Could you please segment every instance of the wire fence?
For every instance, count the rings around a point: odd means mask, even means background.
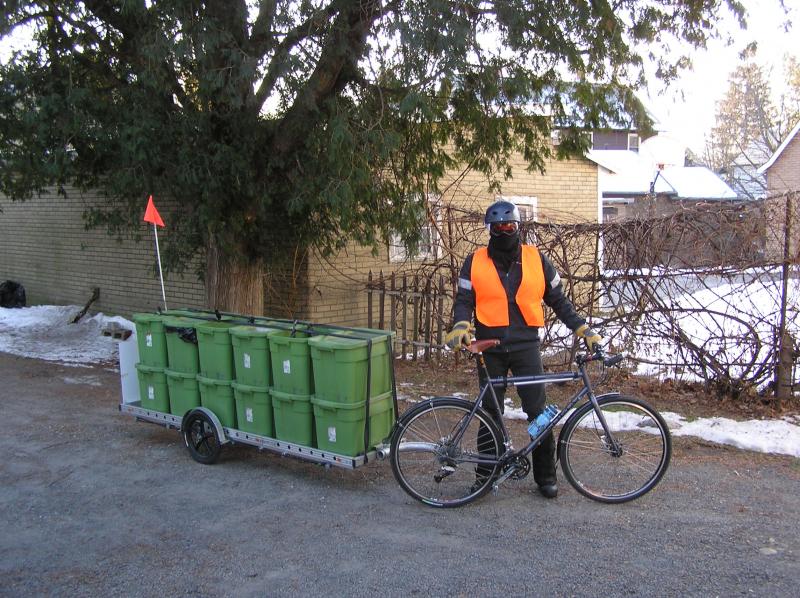
[[[632,358],[639,372],[680,379],[702,381],[717,393],[735,397],[754,392],[775,395],[779,404],[800,389],[798,377],[798,307],[800,292],[799,193],[789,193],[754,203],[671,203],[668,207],[642,202],[620,219],[600,224],[524,221],[522,231],[526,242],[534,243],[554,262],[562,277],[565,292],[579,312],[587,316],[614,350],[625,350]],[[393,330],[397,333],[396,353],[407,359],[439,359],[444,355],[443,336],[451,324],[452,304],[459,269],[465,257],[485,242],[481,214],[452,207],[440,208],[434,224],[435,259],[409,261],[392,274],[370,273],[367,286],[369,326]],[[553,368],[570,364],[578,348],[572,333],[549,313],[542,334],[542,350]]]

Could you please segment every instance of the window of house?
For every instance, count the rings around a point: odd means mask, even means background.
[[[638,152],[639,148],[639,135],[634,133],[628,133],[628,149],[632,151]]]
[[[389,250],[389,262],[420,261],[432,260],[438,258],[440,254],[440,237],[439,232],[440,222],[439,205],[439,197],[435,195],[429,195],[428,200],[434,220],[434,222],[428,219],[421,223],[421,235],[418,247],[413,253],[407,248],[398,234],[393,234],[390,239]]]
[[[534,196],[497,196],[496,199],[498,201],[502,200],[512,202],[518,207],[521,216],[522,222],[532,222],[536,219],[538,203],[538,198]]]
[[[524,243],[536,243],[533,225],[537,217],[538,203],[538,198],[534,196],[497,196],[496,200],[510,201],[516,205],[520,211],[521,223],[521,237]]]
[[[611,222],[618,219],[619,215],[619,207],[605,206],[602,208],[603,218],[603,222]]]

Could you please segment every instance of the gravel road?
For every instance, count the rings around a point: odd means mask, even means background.
[[[119,378],[111,368],[66,367],[0,353],[0,414],[4,432],[0,440],[0,594],[4,596],[469,596],[473,595],[552,596],[796,596],[800,578],[800,459],[758,455],[680,438],[670,471],[654,493],[626,505],[603,505],[579,496],[562,478],[560,498],[548,502],[536,493],[531,479],[506,484],[498,494],[458,510],[438,511],[415,502],[397,487],[387,463],[373,463],[355,470],[330,469],[246,447],[227,448],[217,465],[203,466],[191,461],[178,432],[135,421],[118,413]]]

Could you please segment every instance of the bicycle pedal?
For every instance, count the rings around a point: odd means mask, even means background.
[[[499,485],[498,483],[494,483],[492,487],[492,494],[496,496],[499,492]]]

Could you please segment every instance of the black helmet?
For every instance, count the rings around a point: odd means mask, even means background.
[[[520,211],[514,203],[503,200],[499,200],[490,205],[486,212],[484,221],[487,226],[493,223],[500,222],[513,222],[521,223]]]

